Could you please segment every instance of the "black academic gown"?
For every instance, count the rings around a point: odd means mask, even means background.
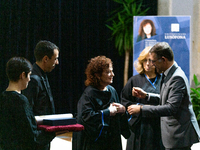
[[[26,89],[22,91],[22,95],[23,93],[28,99],[33,109],[33,112],[35,116],[46,115],[50,115],[55,114],[55,109],[53,97],[51,91],[51,90],[46,73],[35,63],[33,65],[33,69],[30,78],[31,79]],[[49,144],[42,146],[42,145],[37,149],[46,150],[50,150],[50,142]]]
[[[110,113],[108,108],[110,105],[110,103],[114,102],[119,103],[119,100],[118,95],[116,91],[112,86],[108,85],[107,87],[108,91],[101,91],[91,86],[89,86],[86,88],[78,102],[77,109],[77,122],[80,124],[84,125],[84,130],[80,132],[74,134],[73,139],[73,144],[72,149],[75,150],[122,150],[121,136],[121,132],[127,139],[130,135],[130,131],[129,133],[127,118],[126,114],[118,114],[115,116],[110,116]]]
[[[133,118],[129,120],[129,124],[131,129],[131,135],[127,141],[127,150],[159,150],[163,148],[161,143],[160,124],[160,119],[158,118],[143,118],[142,119],[140,115],[136,115],[131,117]],[[132,76],[128,81],[121,93],[121,103],[127,108],[129,105],[134,104],[140,103],[141,104],[154,105],[158,105],[159,103],[158,98],[157,101],[148,101],[144,99],[140,99],[132,96],[132,87],[139,87],[143,89],[145,91],[149,93],[159,93],[160,91],[160,87],[161,77],[158,73],[156,81],[153,86],[148,80],[145,76],[144,74],[137,74],[139,75]],[[133,124],[134,120],[134,119],[138,121],[137,125]]]
[[[35,116],[46,115],[50,115],[55,114],[55,109],[53,97],[51,91],[51,89],[49,85],[48,79],[44,71],[35,63],[33,65],[33,69],[30,78],[31,79],[29,83],[27,88],[21,92],[28,98],[28,99],[30,103],[33,108],[33,111]]]
[[[45,145],[49,143],[55,136],[55,133],[46,132],[39,130],[37,130],[37,126],[36,121],[29,103],[27,98],[25,96],[14,91],[4,91],[0,96],[0,149],[3,150],[39,150],[37,146],[40,145]]]

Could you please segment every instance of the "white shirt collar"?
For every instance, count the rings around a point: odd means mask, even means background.
[[[173,66],[178,64],[174,61],[174,63],[164,72],[162,73],[166,76],[165,77],[167,76],[169,72],[172,67]]]

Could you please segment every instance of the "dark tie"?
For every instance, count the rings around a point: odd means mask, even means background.
[[[161,88],[164,81],[165,76],[163,72],[162,77],[161,84],[160,86]]]

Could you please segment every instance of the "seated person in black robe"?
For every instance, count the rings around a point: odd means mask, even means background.
[[[113,71],[112,61],[104,56],[98,56],[91,59],[85,71],[87,78],[85,82],[86,88],[78,102],[77,109],[77,123],[84,125],[84,130],[73,135],[73,144],[72,149],[75,150],[122,150],[121,134],[126,138],[128,138],[130,134],[127,118],[125,111],[125,107],[119,103],[118,95],[115,89],[110,85],[113,81],[114,74]]]

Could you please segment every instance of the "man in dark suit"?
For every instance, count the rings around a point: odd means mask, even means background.
[[[150,58],[153,64],[156,68],[159,73],[163,73],[164,78],[161,82],[161,88],[160,95],[157,94],[147,93],[141,89],[134,86],[132,90],[132,95],[137,97],[144,98],[150,101],[160,97],[160,105],[156,106],[140,105],[136,105],[128,107],[127,111],[131,114],[136,114],[141,112],[142,117],[161,117],[161,132],[163,144],[166,150],[190,150],[193,143],[199,142],[200,133],[198,124],[195,115],[193,111],[192,104],[190,98],[190,93],[189,84],[186,75],[174,60],[173,52],[171,48],[168,43],[164,42],[160,42],[153,46],[150,51]]]
[[[46,73],[51,72],[55,67],[55,66],[59,64],[58,58],[59,56],[59,48],[54,44],[49,41],[39,41],[36,46],[34,51],[34,55],[36,59],[36,63],[33,64],[33,68],[31,76],[31,81],[30,81],[28,86],[28,88],[21,92],[27,97],[29,101],[32,106],[33,110],[35,116],[42,115],[46,115],[55,114],[55,110],[53,98]],[[50,149],[50,145],[46,145],[38,148],[39,149],[46,150]]]

